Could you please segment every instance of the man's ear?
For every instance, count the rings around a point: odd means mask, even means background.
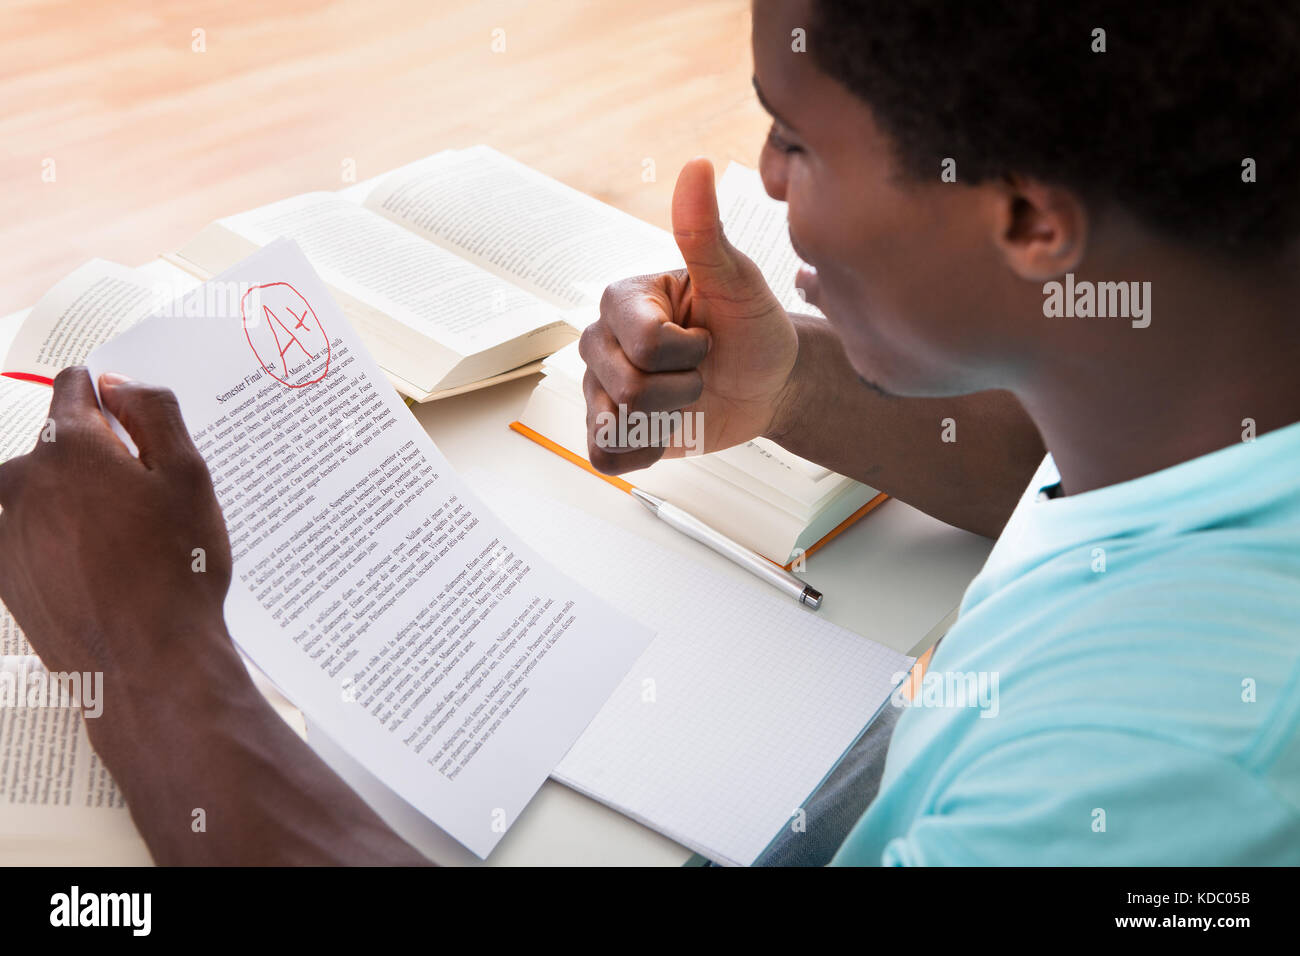
[[[1014,176],[1006,176],[1001,182],[989,184],[990,220],[994,245],[999,250],[1014,273],[1029,281],[1048,281],[1075,269],[1083,259],[1088,231],[1087,213],[1080,197],[1068,189]]]

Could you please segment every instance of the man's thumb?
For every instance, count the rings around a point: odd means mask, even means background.
[[[100,376],[100,393],[105,409],[117,418],[138,449],[141,462],[150,468],[194,460],[198,455],[186,427],[175,395],[169,389],[138,383],[116,373],[106,373]]]
[[[672,203],[672,223],[675,240],[686,264],[692,284],[701,289],[707,289],[737,278],[739,253],[724,236],[715,190],[713,165],[707,158],[698,157],[689,161],[682,169],[677,180]]]

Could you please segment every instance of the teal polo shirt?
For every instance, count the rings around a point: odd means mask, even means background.
[[[958,620],[936,650],[922,688],[900,717],[889,749],[880,791],[832,861],[839,865],[1050,864],[1057,865],[1300,864],[1300,427],[1299,423],[1143,477],[1074,496],[1053,498],[1040,491],[1060,481],[1050,456],[1043,463],[986,562],[963,598]]]

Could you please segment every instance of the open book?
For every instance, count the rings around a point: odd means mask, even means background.
[[[622,476],[627,482],[666,499],[779,565],[789,565],[850,521],[858,519],[886,498],[874,489],[794,455],[773,442],[759,438],[745,444],[705,455],[664,461]],[[721,214],[730,241],[754,260],[787,310],[820,314],[802,300],[793,283],[798,261],[788,238],[784,205],[767,197],[756,172],[732,162],[724,174],[718,188]],[[546,446],[555,445],[583,460],[586,454],[586,406],[581,383],[586,368],[574,343],[543,361],[543,376],[514,428]]]
[[[577,338],[578,330],[594,318],[604,286],[620,277],[681,266],[678,253],[668,234],[483,146],[441,152],[344,191],[303,194],[212,223],[169,259],[202,279],[218,273],[280,236],[299,244],[398,391],[419,401],[440,398],[536,371],[536,361]]]
[[[170,304],[201,284],[197,279],[161,259],[135,269],[97,258],[86,263],[60,281],[30,309],[5,319],[6,324],[19,322],[13,336],[0,337],[0,371],[5,377],[48,385],[62,368],[83,363],[92,350],[147,316],[168,309]],[[43,403],[48,407],[49,395],[46,390]],[[0,401],[1,415],[7,403]]]

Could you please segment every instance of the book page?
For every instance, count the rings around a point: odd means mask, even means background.
[[[485,146],[436,155],[384,178],[366,199],[366,207],[563,307],[583,309],[572,319],[578,326],[595,319],[601,294],[610,282],[630,276],[684,267],[671,234],[537,172]]]
[[[4,359],[0,371],[23,373],[38,379],[50,380],[65,367],[83,363],[90,351],[149,314],[157,312],[177,296],[189,291],[198,283],[166,263],[155,263],[138,270],[97,258],[86,263],[57,283],[35,306],[20,327]]]
[[[301,195],[218,221],[260,247],[284,236],[297,242],[328,283],[465,357],[537,330],[553,327],[563,320],[552,306],[482,269],[414,235],[386,219],[328,192]]]
[[[624,813],[717,862],[749,866],[794,814],[867,726],[912,665],[912,658],[832,623],[758,581],[732,577],[510,479],[476,470],[468,476],[498,514],[532,546],[543,550],[580,584],[595,589],[621,610],[652,626],[658,635],[557,768],[554,778]],[[630,502],[629,521],[651,520]]]
[[[208,463],[231,538],[235,577],[224,610],[232,634],[242,650],[304,714],[398,794],[480,857],[489,853],[649,642],[651,632],[556,572],[482,505],[393,392],[296,244],[276,242],[210,282],[248,286],[255,304],[237,314],[146,321],[90,355],[92,374],[113,370],[174,389],[191,435]]]
[[[786,310],[817,316],[823,315],[816,307],[805,301],[794,282],[800,262],[790,241],[786,204],[768,196],[757,171],[731,161],[718,183],[718,198],[721,218],[730,241],[753,260]]]
[[[75,683],[65,675],[51,675],[34,655],[7,655],[0,658],[0,848],[11,838],[29,841],[74,840],[111,844],[117,852],[116,859],[101,862],[131,863],[148,862],[149,857],[137,835],[123,795],[92,748],[85,727],[86,718],[79,703],[86,703],[88,715],[103,710],[102,675],[97,685],[90,675],[75,675]],[[78,695],[74,701],[69,692],[74,686]]]
[[[50,674],[35,655],[0,655],[0,861],[10,865],[147,865],[153,861],[134,824],[122,792],[93,749],[87,733],[87,721],[101,718],[108,703],[103,682],[92,674]],[[302,717],[255,668],[249,667],[255,686],[296,733],[305,738],[306,730]]]
[[[398,178],[417,173],[427,169],[436,169],[450,154],[464,151],[460,149],[447,149],[391,168],[354,184],[335,190],[335,194],[358,205],[364,205],[369,196],[385,181],[394,181]]]

